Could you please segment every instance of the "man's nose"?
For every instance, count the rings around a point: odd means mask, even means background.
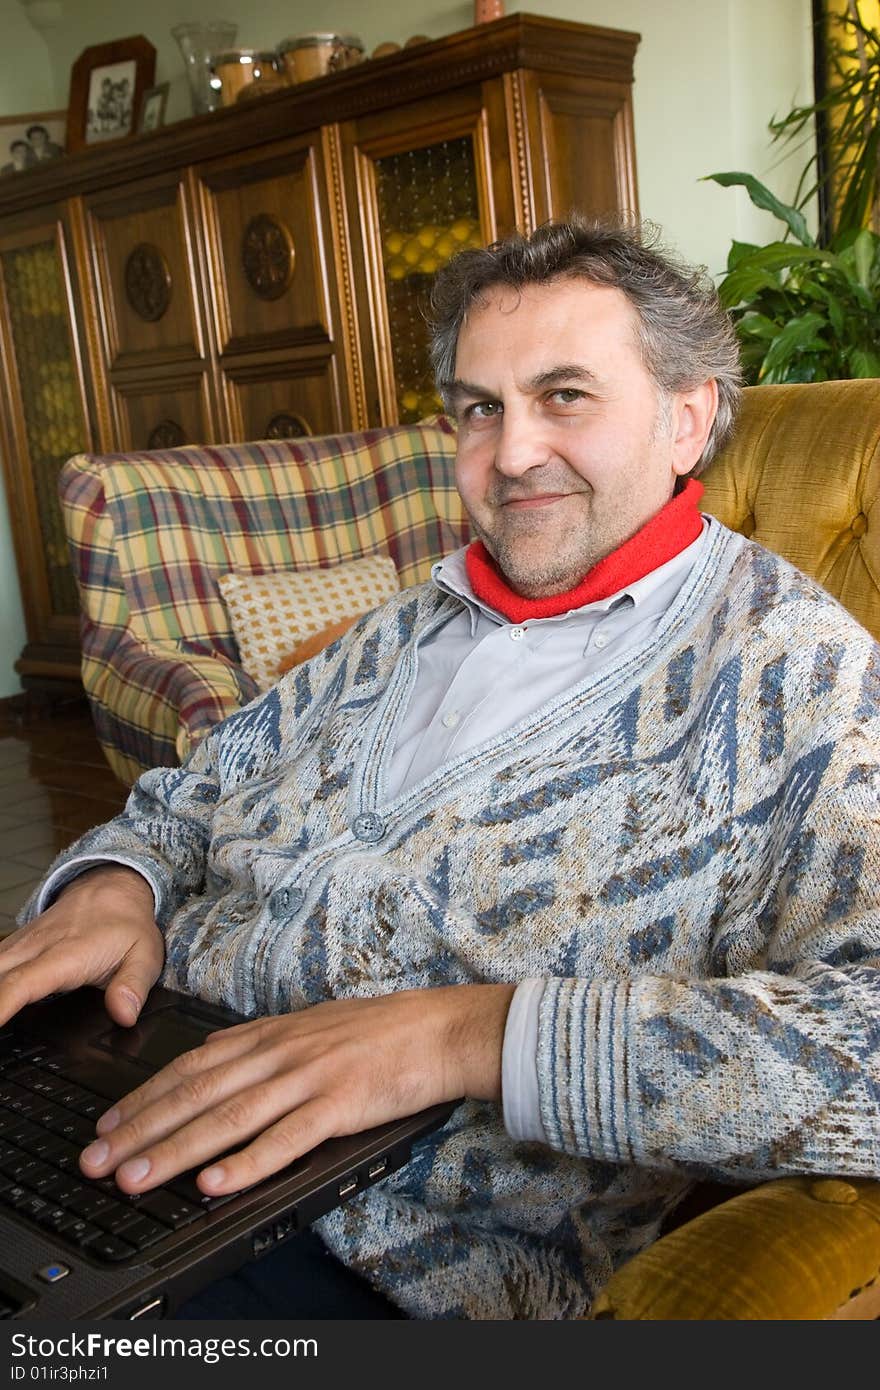
[[[503,418],[501,428],[497,435],[494,462],[495,469],[506,476],[519,477],[532,468],[542,466],[550,460],[552,451],[541,421],[523,413],[506,412]]]

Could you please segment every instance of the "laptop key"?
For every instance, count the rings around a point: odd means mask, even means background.
[[[138,1251],[143,1250],[164,1239],[170,1235],[168,1229],[157,1222],[144,1217],[139,1216],[137,1220],[124,1228],[121,1233],[125,1241],[135,1246]]]
[[[27,1189],[18,1184],[13,1184],[0,1193],[0,1202],[15,1209],[17,1209],[25,1203],[32,1195]]]
[[[27,1174],[38,1168],[38,1160],[24,1154],[20,1159],[12,1161],[4,1165],[5,1175],[20,1182],[27,1182]]]
[[[204,1210],[212,1211],[240,1194],[237,1192],[210,1198],[197,1187],[194,1176],[185,1174],[172,1179],[165,1184],[168,1190],[188,1202],[200,1205]]]
[[[37,1217],[38,1224],[45,1229],[60,1233],[72,1220],[71,1214],[63,1206],[47,1206]]]
[[[71,1211],[82,1217],[93,1218],[98,1213],[115,1205],[109,1193],[100,1191],[92,1191],[85,1187],[80,1187],[71,1195],[65,1199],[59,1197]]]
[[[59,1181],[57,1173],[49,1166],[36,1160],[36,1168],[29,1170],[26,1181],[28,1186],[35,1192],[42,1196],[50,1196],[45,1190]]]
[[[70,1223],[64,1230],[65,1237],[78,1246],[83,1246],[93,1239],[104,1235],[100,1228],[83,1218],[78,1218]]]
[[[85,1146],[95,1139],[95,1129],[94,1124],[83,1118],[68,1112],[64,1119],[56,1121],[52,1127],[54,1132],[60,1136],[80,1145]]]
[[[40,1188],[40,1195],[53,1202],[66,1206],[80,1195],[85,1196],[90,1195],[85,1187],[77,1180],[75,1176],[56,1173],[53,1181]],[[77,1214],[85,1216],[88,1212],[80,1212]]]
[[[25,1088],[18,1085],[8,1077],[8,1072],[0,1080],[0,1104],[10,1109],[15,1102],[32,1095]]]
[[[81,1244],[90,1253],[100,1255],[103,1259],[114,1262],[120,1261],[137,1253],[135,1247],[119,1237],[105,1232],[100,1232],[98,1235]]]
[[[29,1148],[31,1142],[35,1142],[44,1131],[27,1119],[16,1115],[6,1127],[3,1137],[9,1144]]]
[[[138,1209],[120,1203],[109,1203],[106,1207],[97,1211],[93,1216],[95,1224],[108,1233],[125,1235],[126,1227],[141,1219]]]
[[[151,1217],[173,1230],[177,1230],[205,1216],[205,1210],[181,1199],[166,1191],[160,1190],[153,1190],[142,1195],[139,1208],[142,1213]]]
[[[84,1092],[82,1098],[70,1103],[69,1107],[85,1119],[96,1120],[109,1108],[108,1101],[104,1098]]]
[[[16,1209],[26,1216],[37,1219],[40,1213],[46,1209],[50,1204],[40,1197],[29,1193],[28,1199],[18,1205]]]

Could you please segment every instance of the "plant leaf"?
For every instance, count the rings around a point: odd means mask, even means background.
[[[871,276],[877,250],[878,240],[869,230],[865,229],[859,233],[853,245],[853,249],[857,276],[860,284],[864,289],[870,290]]]
[[[769,372],[790,362],[796,355],[809,349],[818,350],[827,350],[827,345],[818,335],[827,322],[823,316],[814,312],[809,312],[792,319],[783,327],[768,349],[761,371],[761,379],[766,380]]]
[[[794,236],[802,245],[809,246],[817,245],[808,232],[805,218],[799,210],[783,203],[767,187],[751,174],[740,172],[726,172],[708,175],[704,177],[725,187],[743,185],[754,205],[771,213],[787,225]]]
[[[849,350],[847,355],[849,366],[854,377],[863,378],[880,377],[880,353],[860,348],[854,348]]]
[[[759,267],[753,269],[747,267],[730,272],[719,286],[719,296],[724,307],[731,308],[744,301],[752,300],[759,290],[766,289],[781,291],[782,286],[778,276]]]
[[[728,254],[727,265],[727,271],[735,269],[741,260],[760,249],[757,245],[737,241],[733,240]]]
[[[777,335],[779,331],[779,324],[767,316],[756,311],[749,311],[740,318],[738,325],[738,331],[742,334],[747,335],[752,338],[768,341],[772,341]]]

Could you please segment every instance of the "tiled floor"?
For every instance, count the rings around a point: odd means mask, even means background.
[[[46,701],[20,698],[0,702],[0,936],[12,928],[18,910],[57,853],[87,829],[116,815],[124,803],[126,791],[109,769],[95,737],[85,700]]]

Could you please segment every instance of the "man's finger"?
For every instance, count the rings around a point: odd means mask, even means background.
[[[85,1150],[82,1156],[82,1168],[91,1176],[105,1176],[115,1171],[118,1184],[127,1192],[146,1191],[256,1135],[298,1103],[297,1087],[274,1080],[262,1082],[254,1059],[247,1059],[231,1074],[225,1066],[198,1079],[204,1084],[203,1098],[194,1101],[191,1092],[183,1098],[175,1092]],[[97,1148],[101,1161],[92,1164],[91,1156]],[[207,1099],[213,1090],[213,1102]]]
[[[216,1042],[206,1043],[180,1055],[156,1073],[135,1090],[130,1092],[99,1118],[96,1127],[98,1135],[104,1135],[131,1121],[146,1108],[163,1101],[177,1092],[189,1079],[211,1071],[219,1067],[230,1067],[238,1059],[254,1051],[253,1041],[237,1036],[228,1038],[220,1033]],[[259,1073],[264,1076],[270,1074],[271,1069],[268,1065]]]
[[[85,982],[82,967],[70,953],[52,949],[14,966],[0,977],[0,1024],[4,1024],[28,1004],[39,1001],[51,994],[68,991]]]
[[[316,1097],[288,1111],[277,1122],[268,1126],[246,1148],[224,1157],[220,1163],[210,1165],[197,1175],[198,1186],[208,1195],[218,1195],[242,1190],[276,1173],[314,1148],[334,1133],[330,1120],[332,1109],[325,1097]]]

